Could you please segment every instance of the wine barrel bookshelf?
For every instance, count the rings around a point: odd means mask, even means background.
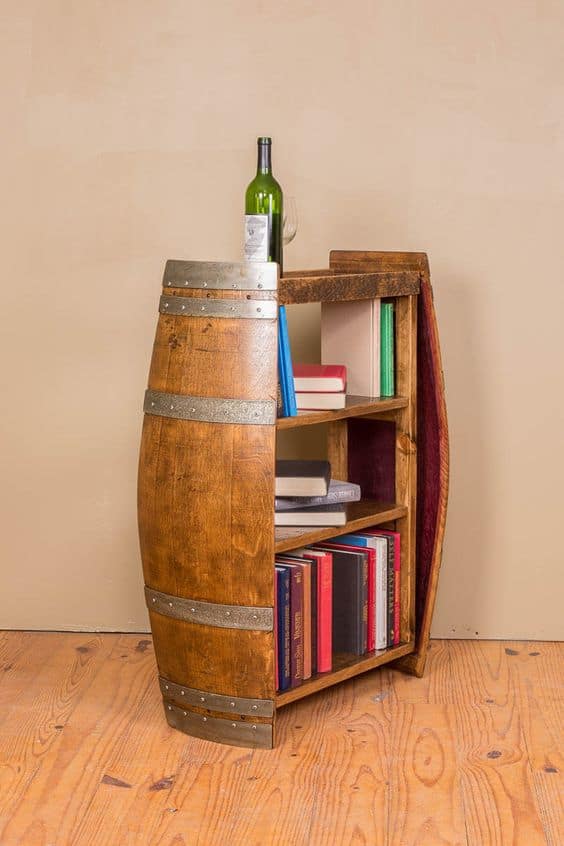
[[[279,279],[277,264],[167,261],[145,403],[138,483],[139,536],[147,599],[166,717],[170,725],[191,735],[238,746],[272,748],[277,708],[389,662],[405,672],[423,675],[441,558],[448,489],[448,435],[439,345],[426,254],[333,251],[328,269],[288,273]],[[358,656],[335,656],[333,669],[284,692],[276,691],[274,651],[274,554],[376,524],[400,531],[402,554],[400,645]],[[396,396],[389,398],[349,396],[344,410],[304,412],[293,418],[276,418],[278,305],[375,298],[395,298]],[[391,463],[394,478],[385,491],[363,489],[363,500],[349,504],[344,528],[275,528],[273,506],[277,431],[326,423],[333,477],[354,480],[360,460],[365,466],[363,431],[376,443],[387,425],[394,427]]]

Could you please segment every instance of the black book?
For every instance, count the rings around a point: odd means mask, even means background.
[[[314,548],[330,551],[333,557],[333,604],[332,625],[333,655],[345,653],[356,655],[362,655],[366,652],[367,638],[368,576],[368,555],[362,552],[338,550],[334,548],[325,547],[321,544],[316,544]]]
[[[328,461],[316,460],[292,460],[278,459],[276,464],[275,497],[297,497],[326,496],[328,492],[331,475],[331,469]]]

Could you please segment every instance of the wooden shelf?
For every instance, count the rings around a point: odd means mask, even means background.
[[[330,269],[312,271],[296,271],[284,274],[279,281],[278,299],[280,304],[293,304],[313,302],[345,301],[352,300],[402,296],[418,294],[420,287],[420,272],[402,270],[371,272],[342,272]]]
[[[406,516],[407,508],[401,505],[381,503],[371,500],[362,500],[347,505],[347,522],[344,526],[336,527],[275,527],[275,553],[287,551],[303,546],[318,542],[322,540],[398,519]]]
[[[275,703],[277,708],[281,707],[360,674],[402,657],[414,651],[414,641],[383,650],[375,651],[362,656],[344,656],[340,659],[333,658],[334,667],[333,672],[318,674],[297,687],[276,694]]]
[[[351,395],[346,395],[346,408],[338,410],[325,410],[299,411],[297,416],[278,418],[276,423],[277,429],[287,429],[329,422],[347,418],[387,412],[408,407],[408,401],[406,397],[397,396],[388,398],[366,397]]]

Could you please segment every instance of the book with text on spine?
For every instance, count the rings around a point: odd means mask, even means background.
[[[275,497],[275,511],[284,511],[296,509],[302,509],[317,506],[359,501],[361,497],[361,491],[360,486],[354,483],[346,482],[332,479],[329,484],[328,492],[326,496],[303,497]]]

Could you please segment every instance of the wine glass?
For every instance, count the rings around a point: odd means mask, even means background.
[[[289,244],[296,236],[298,225],[298,219],[296,201],[294,197],[286,197],[285,195],[283,202],[283,241],[284,245]]]

